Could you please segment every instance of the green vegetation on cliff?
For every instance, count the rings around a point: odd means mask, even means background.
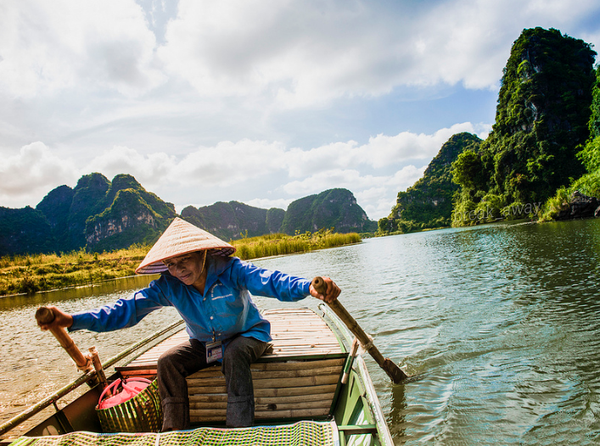
[[[214,235],[223,239],[235,239],[245,236],[253,237],[279,231],[279,227],[270,230],[267,224],[267,219],[269,212],[265,209],[256,208],[236,201],[231,201],[227,203],[223,202],[218,202],[212,205],[199,208],[189,206],[183,209],[181,214],[183,219],[209,232]],[[279,210],[283,213],[286,211]]]
[[[557,29],[525,29],[513,46],[502,79],[493,131],[477,151],[464,152],[454,164],[454,178],[461,188],[454,205],[453,225],[468,225],[508,217],[521,218],[540,209],[542,204],[560,188],[569,184],[584,173],[583,165],[576,155],[580,147],[589,137],[588,125],[594,74],[593,65],[595,53],[588,44],[581,40],[562,35]]]
[[[99,206],[103,210],[87,218],[85,228],[85,239],[87,248],[98,252],[125,248],[133,244],[151,244],[156,241],[172,220],[177,215],[173,204],[165,202],[154,194],[147,191],[130,175],[121,174],[114,177]]]
[[[25,254],[31,252],[40,252],[53,250],[53,242],[51,226],[44,214],[29,207],[19,209],[15,209],[0,207],[0,254],[6,253]]]
[[[557,218],[561,213],[567,210],[575,192],[578,192],[586,196],[600,199],[600,66],[596,68],[596,77],[592,93],[593,97],[590,109],[590,118],[588,123],[589,137],[582,149],[577,155],[585,166],[588,173],[577,179],[568,187],[563,187],[559,188],[555,195],[548,200],[544,209],[543,220],[549,220]]]
[[[376,223],[370,220],[362,208],[358,205],[354,196],[349,190],[340,188],[325,191],[317,195],[311,195],[292,202],[288,207],[281,225],[281,232],[291,235],[296,233],[313,232],[323,228],[332,229],[336,232],[342,233],[355,232],[373,232],[376,228]]]
[[[176,215],[174,207],[171,203],[166,203],[154,194],[147,191],[130,175],[116,175],[112,182],[98,172],[82,176],[73,190],[67,186],[61,186],[48,193],[35,209],[28,207],[21,209],[0,208],[0,256],[7,255],[79,251],[82,247],[97,252],[125,248],[137,243],[153,243]]]
[[[305,197],[290,203],[287,210],[272,208],[268,210],[254,207],[235,201],[227,203],[219,202],[212,205],[198,208],[188,206],[181,211],[182,218],[211,233],[224,239],[235,239],[259,236],[269,234],[283,233],[289,235],[294,235],[298,233],[315,232],[324,229],[332,229],[338,233],[361,232],[374,232],[376,223],[369,220],[365,212],[357,203],[355,198],[351,192],[345,189],[330,189],[319,194]]]
[[[596,54],[588,43],[562,34],[556,29],[547,30],[538,28],[524,30],[514,43],[502,77],[493,129],[484,142],[471,135],[472,139],[465,139],[468,134],[454,135],[431,162],[422,178],[405,192],[399,192],[396,206],[392,210],[390,216],[379,221],[379,233],[403,232],[444,226],[450,217],[453,226],[473,225],[502,219],[535,218],[569,218],[584,209],[587,216],[596,198],[600,199],[600,67],[595,70],[593,66]],[[460,144],[447,153],[442,164],[439,160],[448,144]]]
[[[473,153],[477,150],[482,140],[475,135],[466,132],[453,135],[443,146],[427,167],[422,178],[404,192],[398,192],[397,203],[388,217],[379,220],[378,225],[380,233],[400,232],[404,233],[424,229],[450,226],[453,197],[459,186],[452,181],[452,164],[460,154],[466,151]]]

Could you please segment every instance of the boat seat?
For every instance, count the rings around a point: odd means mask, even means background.
[[[270,349],[251,366],[255,399],[255,419],[260,420],[291,419],[322,419],[330,416],[339,387],[340,380],[348,354],[326,323],[313,311],[308,309],[266,310],[263,315],[271,322],[273,342]],[[187,378],[190,404],[190,419],[193,424],[224,422],[226,414],[227,396],[224,376],[221,372],[219,364],[202,370]],[[150,376],[156,375],[156,361],[163,352],[187,339],[187,333],[183,330],[158,345],[133,361],[127,366],[118,368],[123,376]]]

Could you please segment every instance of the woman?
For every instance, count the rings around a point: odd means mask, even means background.
[[[327,302],[338,299],[340,288],[328,278],[324,278],[327,288],[325,295],[319,294],[311,285],[309,280],[259,268],[232,256],[235,247],[177,217],[159,239],[136,270],[139,275],[161,273],[161,277],[128,299],[119,299],[116,303],[98,309],[72,314],[67,314],[53,307],[55,318],[51,324],[39,324],[45,330],[57,326],[67,327],[71,331],[85,329],[101,332],[133,326],[149,313],[164,306],[174,306],[185,321],[190,340],[162,354],[157,363],[157,376],[163,409],[163,431],[189,429],[189,406],[186,377],[195,372],[216,362],[221,362],[226,381],[228,399],[226,420],[229,427],[252,426],[254,419],[254,398],[250,365],[263,354],[271,339],[269,322],[263,318],[251,298],[251,294],[277,298],[282,301],[296,301],[311,295]]]

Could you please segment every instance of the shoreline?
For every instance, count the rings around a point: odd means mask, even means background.
[[[0,292],[9,291],[0,295],[0,299],[19,296],[32,296],[41,293],[97,286],[112,280],[139,277],[133,272],[149,248],[137,245],[130,250],[120,250],[107,253],[88,253],[82,250],[68,254],[59,255],[53,254],[42,254],[30,256],[16,256],[12,259],[2,258],[5,267],[0,269]],[[298,254],[359,243],[363,241],[357,233],[340,234],[329,231],[300,234],[294,236],[266,236],[237,240],[232,243],[237,249],[238,257],[245,261],[294,254]]]

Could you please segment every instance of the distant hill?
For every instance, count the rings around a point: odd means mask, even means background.
[[[267,225],[267,210],[254,207],[235,201],[231,201],[228,203],[222,202],[218,202],[212,205],[199,208],[189,206],[183,209],[181,214],[182,218],[197,226],[202,228],[215,235],[226,240],[239,238],[245,235],[252,237],[280,231],[278,226],[272,232]],[[284,214],[284,210],[278,209]]]
[[[154,194],[147,191],[130,175],[117,175],[110,186],[101,205],[104,209],[99,213],[91,216],[86,220],[84,233],[87,246],[96,251],[112,250],[129,246],[134,243],[153,243],[177,215],[173,204],[165,202]]]
[[[392,210],[389,216],[379,221],[379,230],[384,233],[397,231],[406,232],[427,228],[450,226],[451,220],[453,195],[460,188],[452,180],[452,164],[462,152],[469,149],[477,151],[482,141],[479,137],[470,133],[464,132],[452,136],[443,146],[427,167],[422,178],[404,192],[398,192],[397,203]]]
[[[67,252],[83,248],[98,252],[128,247],[135,243],[153,244],[177,214],[173,204],[164,201],[154,194],[145,190],[132,176],[123,174],[115,176],[111,182],[103,174],[93,173],[81,177],[74,189],[63,185],[49,192],[35,208],[12,209],[0,207],[0,256],[52,252]],[[293,234],[297,231],[314,231],[324,228],[333,228],[338,232],[368,232],[376,230],[376,223],[369,220],[350,191],[343,189],[335,189],[298,200],[290,204],[291,214],[279,208],[261,209],[234,201],[227,203],[220,202],[202,208],[186,207],[181,213],[182,218],[226,240],[282,232]]]
[[[0,255],[8,255],[51,252],[67,252],[85,247],[93,251],[111,250],[130,246],[135,243],[150,243],[156,240],[160,234],[177,214],[173,204],[164,202],[154,194],[147,191],[130,175],[116,175],[112,182],[98,172],[81,177],[74,190],[67,186],[61,186],[48,193],[35,209],[28,207],[20,209],[0,208]]]
[[[317,195],[308,196],[295,201],[289,205],[281,226],[281,232],[291,235],[298,231],[303,232],[309,231],[314,232],[323,228],[333,228],[335,232],[343,233],[354,232],[372,232],[376,230],[376,222],[369,220],[363,209],[358,205],[354,196],[349,190],[337,188],[325,191]]]
[[[44,214],[28,206],[21,209],[15,209],[0,207],[0,255],[33,253],[54,251],[54,247],[51,226]]]
[[[377,224],[369,219],[362,208],[356,203],[356,199],[351,192],[345,189],[331,189],[316,195],[307,196],[291,203],[286,211],[274,207],[268,210],[254,207],[235,201],[227,203],[219,202],[212,205],[199,208],[189,206],[182,210],[182,218],[220,237],[227,239],[235,239],[246,236],[250,237],[272,233],[282,233],[293,235],[297,232],[314,232],[324,228],[328,229],[332,228],[338,233],[359,232],[374,232]]]

